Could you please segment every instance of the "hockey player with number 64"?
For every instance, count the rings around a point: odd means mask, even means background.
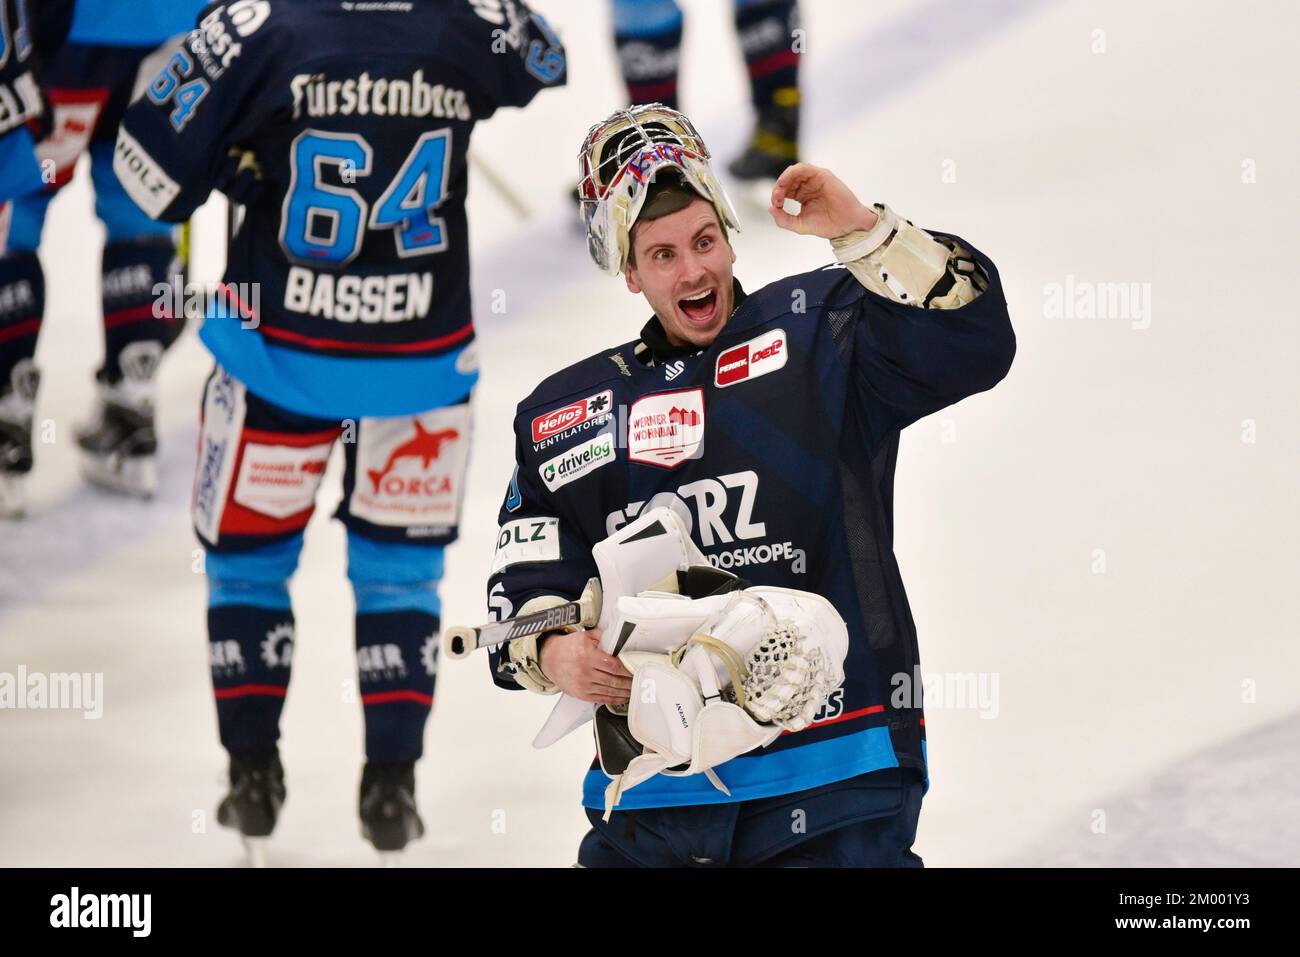
[[[218,820],[254,840],[270,835],[286,793],[277,743],[296,635],[288,588],[327,461],[336,442],[344,445],[344,498],[336,516],[347,526],[348,574],[356,600],[355,638],[366,757],[360,792],[361,833],[381,851],[397,851],[424,832],[414,799],[414,769],[434,697],[444,548],[456,539],[470,437],[469,395],[476,381],[466,219],[467,147],[474,125],[504,106],[525,106],[541,90],[565,83],[565,50],[545,20],[518,0],[413,0],[407,3],[341,3],[318,0],[235,0],[206,7],[193,31],[129,109],[116,145],[116,172],[139,206],[159,220],[183,221],[217,188],[238,205],[223,290],[214,298],[200,336],[218,361],[205,389],[193,501],[194,526],[207,552],[209,651],[221,742],[230,755],[230,791],[218,809]]]
[[[838,263],[746,292],[732,276],[735,213],[712,172],[708,150],[686,116],[657,104],[617,112],[591,129],[579,154],[590,253],[600,267],[646,298],[654,313],[636,341],[602,351],[549,377],[519,404],[514,424],[517,465],[503,507],[489,590],[491,605],[511,618],[575,600],[594,576],[605,586],[599,628],[579,623],[507,641],[491,655],[493,678],[501,687],[564,695],[534,743],[543,748],[594,717],[598,758],[587,774],[582,797],[591,825],[577,855],[583,866],[920,866],[912,847],[927,778],[921,701],[894,696],[894,675],[912,677],[918,662],[916,634],[892,548],[892,487],[900,431],[913,421],[997,384],[1010,368],[1016,344],[993,262],[960,237],[919,229],[884,205],[866,206],[833,172],[802,163],[784,170],[772,192],[770,214],[778,227],[828,240]]]

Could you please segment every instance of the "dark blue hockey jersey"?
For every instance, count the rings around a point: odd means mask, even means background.
[[[918,655],[915,629],[892,547],[892,486],[901,428],[998,382],[1008,370],[1016,346],[997,272],[985,256],[973,254],[989,285],[973,302],[949,311],[898,304],[866,290],[846,269],[837,266],[780,280],[742,299],[716,342],[699,354],[644,361],[654,351],[637,342],[599,353],[550,377],[519,405],[515,422],[516,470],[500,515],[501,532],[488,598],[497,613],[511,614],[532,597],[550,593],[574,599],[595,571],[592,545],[648,508],[667,505],[687,520],[694,540],[712,563],[757,584],[810,590],[829,599],[847,622],[850,638],[843,689],[831,695],[814,725],[716,768],[732,797],[715,790],[703,775],[653,778],[625,793],[619,807],[632,808],[745,800],[806,789],[886,767],[925,769],[923,714],[920,699],[892,701],[891,676],[915,677]],[[594,764],[584,786],[584,804],[601,809],[608,780]],[[498,672],[499,654],[492,655],[493,677],[501,687],[516,688],[512,678]]]
[[[465,350],[472,338],[466,205],[468,139],[475,124],[503,106],[524,106],[539,90],[565,82],[564,48],[547,23],[518,0],[412,0],[402,3],[354,3],[337,0],[239,0],[206,8],[195,30],[128,111],[118,142],[115,168],[134,200],[153,217],[182,222],[218,187],[246,207],[245,217],[230,245],[226,281],[232,296],[210,314],[201,336],[223,366],[258,395],[286,408],[320,417],[405,415],[460,400],[477,376]]]
[[[29,127],[37,125],[43,117],[46,104],[41,90],[39,73],[41,64],[64,40],[72,19],[72,0],[44,0],[40,5],[27,0],[0,0],[0,202],[43,189],[44,184],[35,151],[35,140]],[[5,247],[7,230],[5,210],[0,206],[0,254]]]

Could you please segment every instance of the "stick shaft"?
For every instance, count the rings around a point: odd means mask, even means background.
[[[532,613],[482,625],[476,628],[453,626],[446,631],[444,643],[449,657],[463,658],[480,648],[494,647],[517,638],[575,625],[591,627],[596,624],[600,610],[599,580],[592,579],[580,599]]]

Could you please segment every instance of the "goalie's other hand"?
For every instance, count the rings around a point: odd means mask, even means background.
[[[596,704],[623,706],[628,703],[632,679],[631,674],[618,659],[602,651],[599,646],[600,630],[594,629],[545,637],[540,652],[540,664],[543,672],[560,690],[573,697]]]

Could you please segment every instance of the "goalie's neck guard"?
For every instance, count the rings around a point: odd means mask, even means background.
[[[579,198],[591,256],[600,268],[615,277],[624,271],[631,242],[630,234],[646,198],[649,187],[659,173],[669,169],[714,206],[723,225],[736,231],[740,229],[736,213],[710,165],[711,154],[688,118],[679,112],[658,103],[620,109],[589,129],[578,156],[580,171]]]

